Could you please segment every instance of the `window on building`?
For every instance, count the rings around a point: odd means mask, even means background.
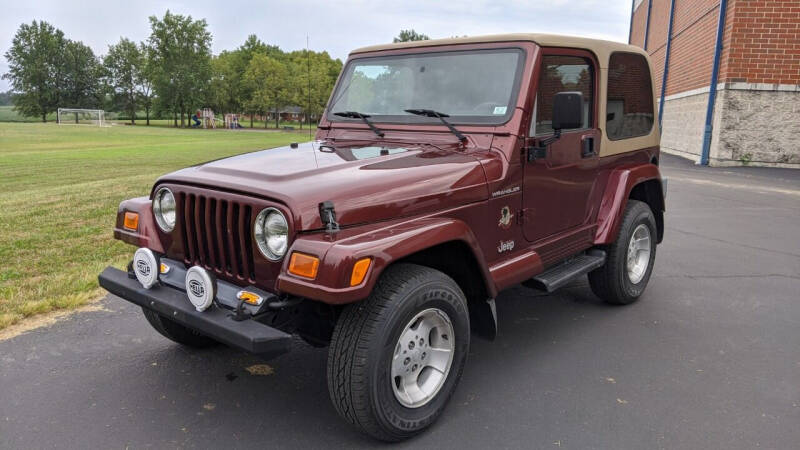
[[[584,113],[582,129],[589,128],[592,122],[594,91],[594,72],[592,62],[585,58],[572,56],[545,55],[543,59],[541,72],[534,110],[534,119],[531,124],[530,136],[553,134],[552,115],[554,96],[560,92],[581,92],[584,100]]]
[[[649,134],[654,124],[654,111],[652,85],[649,67],[645,58],[640,54],[616,52],[611,55],[609,64],[606,121],[606,131],[609,139],[614,140],[630,138]]]

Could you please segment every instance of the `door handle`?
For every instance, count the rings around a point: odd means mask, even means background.
[[[594,144],[594,136],[583,136],[581,140],[581,158],[587,158],[595,155]]]

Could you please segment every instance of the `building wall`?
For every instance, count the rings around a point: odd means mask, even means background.
[[[711,164],[720,166],[749,164],[791,167],[800,167],[800,86],[795,86],[794,90],[788,85],[734,83],[726,83],[718,93],[714,127],[715,131],[710,153]]]
[[[771,0],[729,0],[730,11],[727,18],[723,57],[720,68],[720,81],[796,85],[800,84],[800,0],[783,1]]]
[[[800,0],[729,0],[724,31],[709,164],[716,165],[759,165],[800,166]],[[676,0],[672,37],[672,45],[662,128],[662,150],[698,159],[701,151],[719,12],[719,0]],[[657,92],[660,92],[665,59],[670,0],[652,0],[647,50],[653,62]],[[645,0],[634,12],[631,44],[643,46],[649,0]],[[778,116],[780,125],[774,124]]]
[[[662,122],[661,147],[663,151],[694,159],[699,155],[699,151],[703,138],[705,120],[708,98],[708,89],[695,93],[689,92],[685,95],[676,95],[672,98],[667,96]]]

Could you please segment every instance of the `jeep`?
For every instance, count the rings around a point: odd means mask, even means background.
[[[109,292],[142,308],[147,321],[163,336],[186,346],[203,347],[221,343],[267,358],[288,352],[294,335],[315,346],[328,346],[327,377],[331,402],[342,417],[373,437],[390,442],[409,438],[434,423],[453,394],[465,366],[472,334],[492,339],[498,333],[495,300],[503,289],[519,284],[549,293],[586,275],[593,293],[614,305],[631,304],[641,296],[652,273],[657,244],[663,240],[666,181],[659,173],[659,130],[654,121],[655,96],[649,55],[637,47],[612,42],[541,34],[510,34],[401,43],[362,48],[351,52],[318,125],[314,141],[217,160],[167,174],[156,181],[149,196],[122,201],[116,219],[115,238],[138,247],[126,271],[110,267],[101,272],[98,282]]]

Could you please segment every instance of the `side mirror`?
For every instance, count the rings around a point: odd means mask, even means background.
[[[581,92],[560,92],[554,95],[553,109],[552,128],[556,130],[573,129],[582,127],[583,123],[583,110],[584,104]]]

